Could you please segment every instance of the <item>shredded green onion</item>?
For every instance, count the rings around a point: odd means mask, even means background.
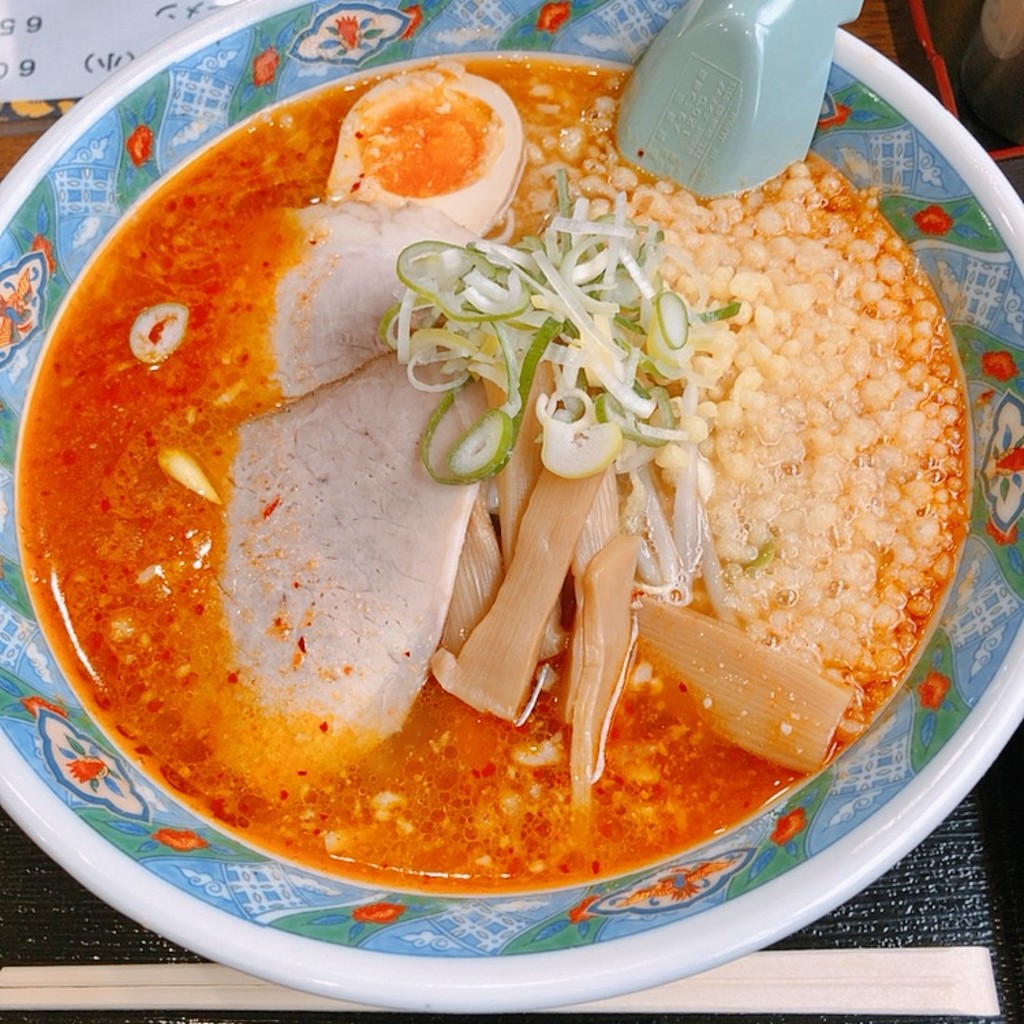
[[[739,313],[741,305],[738,301],[734,301],[724,306],[716,309],[691,314],[693,318],[704,323],[709,323],[731,318]]]
[[[671,443],[688,444],[694,411],[677,411],[669,393],[677,395],[688,385],[708,387],[707,369],[694,359],[714,346],[718,323],[739,313],[739,302],[700,312],[691,311],[681,296],[665,288],[658,276],[662,234],[627,220],[624,197],[618,197],[610,214],[593,216],[587,199],[572,201],[565,172],[556,175],[557,212],[542,235],[509,245],[482,240],[466,246],[423,240],[404,249],[397,260],[397,274],[406,292],[385,317],[380,330],[417,387],[441,393],[440,403],[422,438],[422,457],[432,477],[451,484],[482,480],[499,471],[512,453],[540,360],[551,363],[556,388],[538,401],[542,456],[553,471],[575,476],[600,471],[628,447],[649,451]],[[486,379],[504,390],[505,401],[482,416],[440,457],[433,451],[436,431],[466,381]]]

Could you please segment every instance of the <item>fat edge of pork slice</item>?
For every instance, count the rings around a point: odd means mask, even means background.
[[[352,375],[271,413],[243,423],[232,468],[233,488],[227,507],[227,546],[222,578],[228,626],[240,668],[268,709],[313,712],[350,735],[357,748],[366,748],[398,730],[429,672],[429,660],[439,644],[477,486],[445,486],[431,479],[419,461],[418,440],[438,397],[410,388],[404,368],[386,356],[374,359]]]
[[[277,381],[286,400],[299,397],[324,384],[343,378],[386,349],[378,334],[380,320],[397,300],[396,262],[401,250],[413,243],[427,239],[465,245],[476,237],[435,208],[412,204],[396,208],[351,201],[312,207],[293,213],[310,243],[297,264],[283,274],[275,291],[275,318],[271,336],[276,366]]]

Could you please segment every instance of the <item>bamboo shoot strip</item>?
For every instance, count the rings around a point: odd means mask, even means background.
[[[639,635],[670,671],[679,675],[717,732],[746,750],[785,767],[806,773],[823,766],[833,747],[835,732],[850,702],[852,691],[847,685],[817,673],[802,662],[753,640],[740,629],[680,606],[644,599],[639,614]]]
[[[554,389],[553,374],[549,363],[541,362],[535,368],[530,392],[524,403],[521,427],[509,461],[494,478],[497,497],[500,546],[504,564],[511,563],[522,517],[542,468],[539,439],[541,428],[536,411],[537,397]],[[569,639],[561,621],[561,602],[557,599],[551,611],[538,656],[539,660],[551,659],[564,651]],[[500,401],[504,392],[489,386],[488,393],[493,404]]]
[[[469,636],[458,657],[441,647],[430,663],[438,682],[447,690],[479,711],[486,711],[511,722],[517,720],[533,680],[549,614],[558,599],[584,523],[602,480],[601,474],[572,481],[543,470],[535,485],[521,523],[516,551],[492,607]]]
[[[542,468],[540,446],[538,439],[541,429],[536,410],[536,397],[551,391],[554,385],[550,364],[543,362],[537,365],[531,391],[525,404],[519,433],[509,461],[494,480],[497,489],[501,547],[506,564],[511,561],[523,513]]]
[[[619,533],[619,511],[618,490],[615,471],[610,467],[605,471],[601,486],[586,520],[575,550],[572,567],[577,607],[576,620],[570,642],[570,656],[566,675],[565,692],[561,712],[564,722],[572,722],[581,673],[584,663],[582,622],[584,598],[583,580],[588,567],[595,555]]]
[[[582,588],[583,597],[577,629],[582,634],[582,643],[573,651],[582,655],[573,717],[570,760],[574,806],[581,808],[589,805],[591,786],[600,776],[603,766],[604,740],[624,679],[635,637],[632,601],[639,538],[623,534],[615,537],[592,559],[584,576]]]
[[[456,654],[460,651],[466,639],[493,603],[503,575],[503,564],[497,536],[482,494],[474,504],[470,516],[456,576],[447,619],[441,641],[441,646]]]
[[[610,467],[605,471],[601,486],[586,520],[574,553],[572,568],[574,576],[579,579],[583,577],[590,562],[620,531],[619,516],[619,504],[617,478],[614,468]]]

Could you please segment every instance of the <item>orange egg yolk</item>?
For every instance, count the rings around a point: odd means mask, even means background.
[[[450,90],[437,90],[428,96],[415,96],[391,105],[361,131],[361,156],[364,173],[373,177],[389,192],[405,197],[421,199],[447,194],[472,184],[485,171],[494,115],[490,107],[481,100]]]

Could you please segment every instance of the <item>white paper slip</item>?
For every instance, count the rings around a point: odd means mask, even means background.
[[[0,0],[0,102],[80,98],[149,47],[206,15],[238,0]]]
[[[699,975],[630,995],[564,1007],[554,1013],[585,1010],[594,1013],[781,1013],[836,1014],[848,1019],[857,1015],[958,1016],[987,1017],[1001,1012],[988,948],[980,947],[922,948],[777,951],[756,953]],[[7,967],[0,969],[0,1010],[126,1009],[193,1010],[363,1011],[373,1008],[283,988],[216,964],[169,964],[165,965],[95,965],[39,967]]]

